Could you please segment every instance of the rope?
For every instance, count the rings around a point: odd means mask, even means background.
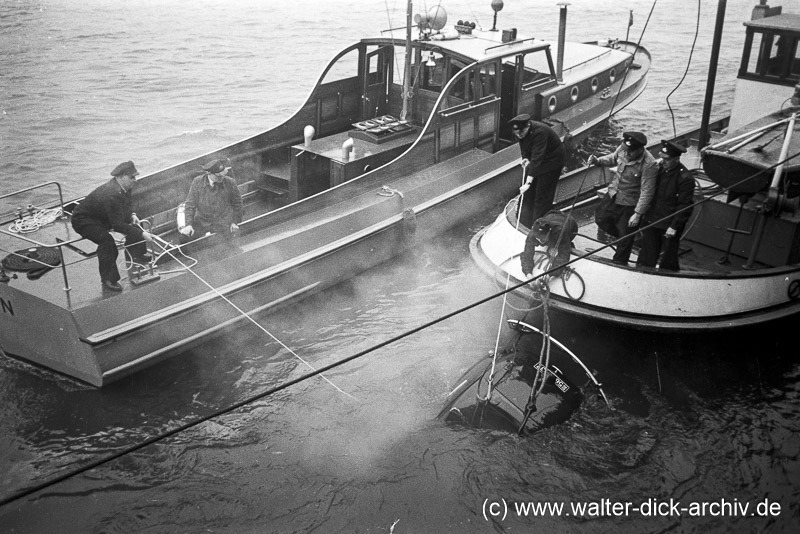
[[[238,312],[242,315],[281,346],[288,351],[301,362],[313,371],[317,371],[314,367],[261,325],[224,295],[210,284],[174,255],[163,244],[172,245],[157,236],[153,237],[158,240],[157,245],[162,247],[165,253],[169,254],[175,261],[215,293],[223,300],[232,306]],[[354,400],[358,400],[351,395],[342,390],[327,378],[321,375],[319,376],[340,392]]]
[[[498,297],[521,288],[529,284],[531,280],[526,280],[503,291],[486,297],[441,316],[361,351],[301,376],[286,382],[226,407],[217,410],[207,415],[179,426],[162,434],[149,438],[142,442],[106,457],[95,460],[75,470],[57,476],[51,479],[27,488],[9,496],[0,499],[0,507],[14,502],[61,482],[79,475],[134,452],[190,429],[212,419],[229,413],[328,371],[346,364],[382,348],[491,301]],[[741,180],[731,187],[736,187],[799,156],[797,153],[770,167]],[[568,265],[591,256],[615,243],[609,243],[593,251],[575,257],[563,265]],[[688,209],[705,202],[724,191],[721,191],[683,209]],[[671,215],[650,224],[657,224],[673,216]],[[550,271],[540,274],[539,277],[550,274]]]
[[[492,358],[491,370],[487,382],[487,391],[485,397],[480,397],[479,388],[476,392],[476,397],[479,402],[487,402],[491,399],[492,385],[495,373],[497,357],[499,350],[499,345],[505,314],[505,310],[507,303],[507,293],[504,293],[495,345]],[[520,191],[519,198],[519,203],[517,209],[517,213],[515,229],[518,232],[520,223],[524,198],[524,193]],[[522,168],[522,184],[526,184],[527,172],[527,165],[523,163]],[[505,287],[507,289],[510,282],[511,274],[507,272]]]
[[[34,211],[33,207],[29,205],[29,215],[19,217],[8,228],[10,232],[17,233],[29,233],[34,232],[45,226],[51,224],[63,214],[61,208],[41,209]]]
[[[669,93],[665,99],[671,116],[673,129],[673,137],[677,137],[677,132],[676,130],[674,113],[671,105],[669,99],[678,89],[684,81],[689,71],[699,32],[701,8],[700,0],[698,0],[697,9],[697,16],[695,34],[688,58],[686,67],[682,77],[673,90]]]
[[[381,196],[390,197],[397,195],[402,199],[404,199],[404,196],[402,192],[396,189],[394,189],[388,186],[384,185],[381,190],[376,193]]]

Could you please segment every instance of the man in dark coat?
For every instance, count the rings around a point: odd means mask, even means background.
[[[623,141],[613,153],[600,157],[592,155],[588,159],[589,164],[605,167],[616,167],[615,177],[609,186],[606,196],[602,199],[595,215],[596,225],[615,239],[628,236],[617,244],[613,259],[614,263],[627,266],[631,253],[635,234],[640,224],[642,215],[649,209],[655,190],[655,182],[658,169],[656,160],[645,148],[648,140],[643,133],[632,131],[623,133]]]
[[[118,252],[116,241],[110,233],[111,230],[125,235],[125,245],[131,255],[133,261],[137,263],[146,263],[146,241],[153,241],[153,235],[141,229],[131,207],[131,191],[139,174],[132,161],[126,161],[117,166],[111,173],[112,179],[97,188],[81,201],[72,214],[72,227],[80,235],[98,245],[97,252],[101,281],[104,289],[117,292],[122,291],[122,287],[119,283],[120,276],[116,263]]]
[[[695,185],[695,181],[690,172],[680,161],[681,154],[686,152],[686,148],[674,142],[662,140],[662,148],[660,154],[662,159],[656,181],[656,192],[650,209],[643,218],[644,225],[664,219],[643,230],[642,244],[637,263],[638,266],[655,267],[661,254],[660,269],[679,271],[678,251],[680,239],[686,223],[691,214]]]
[[[578,232],[578,224],[574,218],[557,210],[553,210],[536,220],[533,224],[525,242],[524,251],[520,257],[522,273],[530,277],[535,268],[535,252],[537,246],[547,246],[547,253],[552,259],[552,263],[548,268],[545,264],[546,270],[554,269],[563,265],[569,261],[572,247],[572,242]],[[556,276],[561,275],[561,270],[551,273]]]
[[[203,167],[205,173],[195,178],[191,184],[185,204],[185,226],[179,229],[182,242],[188,242],[192,236],[201,237],[208,232],[217,233],[229,237],[237,232],[243,217],[243,201],[235,180],[227,174],[231,168],[226,166],[219,160],[213,160]]]
[[[522,159],[522,164],[525,169],[526,179],[519,192],[523,195],[519,222],[529,228],[534,221],[552,209],[558,181],[565,163],[566,153],[563,143],[556,132],[546,124],[532,120],[528,114],[521,114],[509,121],[512,131],[518,140]]]

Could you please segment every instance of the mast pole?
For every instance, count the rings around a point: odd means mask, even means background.
[[[411,58],[411,42],[412,20],[413,4],[411,0],[408,0],[407,7],[406,41],[405,54],[403,89],[403,102],[400,120],[407,120],[409,110],[408,107],[411,96],[410,94]]]
[[[698,142],[698,149],[704,148],[709,140],[709,131],[710,116],[716,77],[725,13],[727,0],[719,0],[717,14],[715,29],[712,45],[711,58],[709,67],[705,99]]]

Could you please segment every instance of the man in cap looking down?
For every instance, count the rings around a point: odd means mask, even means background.
[[[672,141],[662,140],[661,157],[656,183],[656,189],[652,205],[643,218],[643,222],[647,225],[654,223],[652,227],[645,228],[642,232],[642,244],[636,265],[648,267],[655,267],[661,254],[660,269],[679,271],[678,251],[681,235],[691,214],[695,185],[695,181],[691,173],[680,161],[681,154],[686,153],[686,148]]]
[[[558,134],[546,124],[532,120],[528,114],[520,114],[509,121],[512,131],[519,144],[522,161],[522,165],[525,169],[525,182],[520,189],[522,203],[519,222],[530,229],[533,222],[551,210],[559,178],[563,169],[566,157],[566,151]]]
[[[589,164],[604,167],[617,166],[615,176],[608,188],[607,194],[601,201],[595,215],[596,225],[615,239],[627,236],[631,236],[617,243],[612,262],[622,265],[627,265],[633,246],[634,235],[640,225],[641,217],[648,209],[654,196],[658,169],[657,161],[645,148],[648,139],[642,132],[631,131],[623,133],[623,141],[614,152],[599,158],[591,154],[588,159]]]
[[[111,171],[112,178],[88,194],[73,211],[71,224],[74,230],[83,237],[97,244],[97,252],[101,282],[104,289],[117,292],[122,291],[122,287],[119,283],[120,276],[116,263],[118,255],[117,243],[110,233],[111,230],[125,235],[125,246],[135,263],[147,263],[147,251],[145,241],[152,242],[153,236],[138,226],[139,221],[132,210],[131,191],[136,182],[137,171],[132,161],[125,161]]]
[[[238,232],[238,225],[243,219],[243,201],[235,180],[227,174],[231,168],[225,166],[221,160],[212,160],[203,167],[204,173],[194,178],[189,190],[185,203],[185,226],[179,229],[182,243],[190,241],[193,236],[201,237],[209,232],[222,234],[229,237]]]

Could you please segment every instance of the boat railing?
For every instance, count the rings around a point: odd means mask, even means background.
[[[570,66],[570,67],[563,69],[563,73],[577,68],[598,60],[606,55],[610,55],[613,49],[608,49],[601,54]]]
[[[45,243],[27,236],[21,233],[13,232],[0,228],[0,233],[36,246],[36,247],[56,249],[58,251],[61,268],[64,281],[64,291],[68,292],[70,289],[65,261],[64,262],[63,248],[83,239],[82,237],[64,240],[57,239],[57,243]],[[64,217],[64,206],[63,191],[60,183],[55,181],[49,181],[43,183],[28,187],[9,193],[0,196],[0,200],[2,200],[24,194],[34,190],[41,189],[46,187],[53,186],[57,189],[59,201],[58,207],[60,212],[60,216]],[[26,258],[30,261],[38,261],[34,258]],[[42,266],[52,267],[49,263]],[[13,250],[8,252],[14,254]]]
[[[475,110],[475,109],[486,105],[493,104],[502,99],[495,95],[491,95],[490,97],[486,97],[477,102],[469,102],[459,106],[445,110],[440,110],[439,112],[442,117],[447,118],[462,113]]]

